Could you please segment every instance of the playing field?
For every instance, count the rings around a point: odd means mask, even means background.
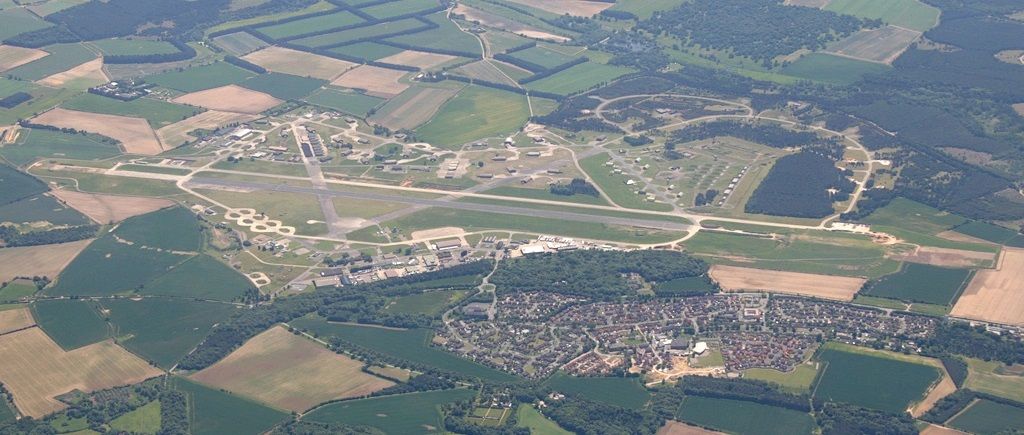
[[[92,240],[83,240],[69,243],[37,246],[8,248],[0,249],[0,281],[9,281],[18,276],[45,276],[54,279]]]
[[[267,94],[235,85],[226,85],[226,86],[189,93],[174,99],[176,103],[193,105],[219,111],[247,114],[257,114],[283,103],[283,101]]]
[[[845,277],[769,270],[720,265],[713,265],[710,271],[710,276],[717,281],[724,291],[764,291],[850,301],[867,280],[861,278]]]
[[[406,90],[380,107],[367,121],[385,126],[393,130],[404,129],[413,129],[430,120],[444,103],[456,95],[460,88],[456,87],[415,86]]]
[[[0,72],[6,71],[44,57],[49,54],[42,50],[5,45],[0,45]]]
[[[353,63],[315,54],[276,46],[272,46],[246,55],[243,59],[258,65],[270,71],[284,73],[304,77],[312,77],[331,81],[356,65]]]
[[[1014,248],[1004,248],[995,269],[986,269],[978,271],[950,313],[953,316],[1014,325],[1024,325],[1024,249]]]
[[[922,400],[929,387],[939,379],[940,371],[935,367],[899,359],[897,355],[844,346],[828,346],[818,353],[818,360],[826,364],[814,390],[815,399],[832,400],[849,403],[859,406],[896,413],[907,411],[911,405]]]
[[[808,413],[752,402],[696,396],[687,396],[683,401],[676,416],[680,420],[732,433],[753,433],[769,435],[812,434],[815,428],[814,420]]]
[[[385,98],[394,97],[409,87],[407,83],[402,83],[398,80],[410,73],[403,71],[388,69],[367,65],[363,65],[349,71],[339,77],[331,83],[332,85],[364,90],[370,95]]]
[[[446,55],[434,53],[407,50],[378,60],[380,62],[391,64],[402,65],[417,67],[424,70],[428,70],[456,59],[455,56]]]
[[[66,406],[54,398],[75,389],[87,392],[135,383],[160,374],[161,372],[108,340],[68,352],[64,351],[37,327],[25,330],[0,336],[0,381],[13,396],[14,403],[23,414],[37,418],[62,409]]]
[[[976,434],[996,434],[1010,432],[1024,427],[1024,408],[1009,405],[983,399],[974,402],[963,411],[948,422],[949,426]]]
[[[824,6],[824,10],[871,19],[880,19],[884,22],[922,32],[926,31],[938,24],[940,10],[917,0],[831,0]]]
[[[164,150],[149,123],[142,118],[74,111],[60,108],[56,108],[32,119],[34,123],[53,126],[60,128],[69,128],[87,131],[119,140],[127,153],[146,155],[155,155],[160,153]]]
[[[650,393],[642,386],[638,378],[610,377],[577,377],[558,372],[546,381],[545,385],[556,391],[566,394],[573,394],[582,396],[588,399],[630,409],[641,409],[651,397]]]
[[[567,14],[577,16],[586,17],[590,17],[612,6],[614,3],[599,1],[571,0],[511,0],[514,2],[539,9],[559,15]]]
[[[955,269],[938,267],[920,264],[907,263],[895,274],[886,276],[871,283],[866,289],[865,294],[873,296],[890,298],[913,302],[918,302],[942,305],[953,305],[957,297],[967,284],[972,275],[971,271],[967,269]]]
[[[437,115],[426,124],[417,129],[418,138],[434,145],[450,148],[457,148],[466,143],[489,137],[503,137],[520,129],[529,117],[529,111],[525,97],[514,93],[476,86],[471,86],[464,89],[456,96],[443,105]]]
[[[829,46],[828,50],[832,53],[857,59],[885,64],[890,64],[894,61],[915,41],[922,35],[918,32],[895,26],[885,26],[874,29],[865,29],[851,35]]]
[[[426,329],[404,330],[386,329],[377,327],[336,324],[317,319],[301,318],[289,323],[295,328],[307,330],[320,337],[336,336],[350,342],[398,359],[406,360],[435,367],[441,370],[458,372],[466,376],[471,376],[498,382],[503,382],[515,380],[514,376],[484,366],[430,346],[429,340],[433,333]]]
[[[440,410],[441,405],[457,401],[473,399],[476,391],[467,389],[447,390],[405,394],[335,403],[318,408],[305,416],[312,421],[342,423],[355,426],[365,425],[377,428],[388,434],[410,434],[439,432],[443,428]]]
[[[198,129],[213,130],[234,123],[244,123],[256,119],[259,115],[208,110],[204,112],[158,129],[156,133],[165,147],[172,148],[197,139],[187,133]]]
[[[361,372],[363,363],[335,353],[309,339],[293,334],[283,327],[276,326],[256,336],[214,365],[190,377],[202,383],[259,400],[279,408],[302,412],[320,403],[336,399],[360,397],[390,386],[395,383]]]

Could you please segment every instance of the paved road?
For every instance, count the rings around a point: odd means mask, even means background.
[[[320,195],[344,198],[358,201],[363,200],[394,202],[421,206],[449,208],[464,210],[574,221],[683,231],[691,231],[697,229],[692,225],[672,222],[596,215],[550,210],[545,210],[508,206],[448,201],[440,199],[429,199],[364,192],[337,191],[312,187],[301,187],[277,184],[238,181],[210,178],[196,177],[185,183],[190,188],[222,187],[236,189],[247,189]]]

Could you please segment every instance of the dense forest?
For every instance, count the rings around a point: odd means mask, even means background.
[[[100,227],[96,225],[86,225],[52,229],[48,230],[36,230],[25,232],[20,232],[14,226],[8,225],[0,225],[0,246],[6,247],[32,246],[65,243],[87,239],[95,236]]]
[[[782,157],[778,159],[768,174],[755,191],[744,207],[747,213],[807,218],[821,218],[834,213],[833,202],[845,200],[855,188],[855,184],[847,178],[845,174],[836,167],[833,159],[825,156],[814,150],[806,150],[799,153]],[[829,189],[835,189],[837,193],[830,193]]]

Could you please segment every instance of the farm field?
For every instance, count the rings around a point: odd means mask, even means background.
[[[87,392],[136,383],[162,373],[157,369],[109,341],[97,343],[68,352],[61,349],[38,327],[0,336],[0,381],[13,396],[15,404],[22,414],[38,418],[66,407],[54,397],[76,389]]]
[[[530,83],[527,87],[532,90],[547,92],[562,95],[567,95],[587,90],[599,84],[609,82],[623,75],[633,72],[633,70],[623,67],[601,64],[591,61],[571,67],[556,74]]]
[[[42,50],[5,45],[0,45],[0,72],[6,71],[36,60],[48,55],[48,53]]]
[[[207,110],[202,113],[158,129],[156,133],[162,144],[167,148],[177,147],[187,142],[191,142],[198,139],[188,134],[197,129],[213,130],[234,123],[244,123],[256,119],[258,115],[218,111],[214,110]]]
[[[164,151],[151,126],[144,118],[100,114],[56,108],[32,119],[33,123],[48,125],[60,128],[68,128],[87,131],[119,140],[127,153],[147,155],[154,155]]]
[[[922,35],[918,32],[895,26],[885,26],[879,28],[862,30],[828,46],[828,51],[836,55],[845,56],[860,60],[888,65],[892,64],[905,50]],[[873,71],[865,65],[859,68],[865,73],[884,71],[884,68],[877,68]]]
[[[710,276],[718,282],[725,291],[764,291],[793,294],[829,299],[849,301],[860,289],[866,281],[865,279],[767,270],[721,265],[714,265],[709,272]]]
[[[167,273],[146,284],[142,294],[184,298],[194,298],[206,300],[233,301],[241,298],[248,289],[254,288],[253,284],[237,271],[214,258],[205,254],[201,254],[185,261]],[[201,282],[197,281],[201,277]]]
[[[405,434],[430,433],[437,432],[442,426],[442,418],[439,407],[444,404],[474,398],[475,391],[467,389],[446,390],[404,394],[334,403],[318,408],[307,414],[306,418],[312,421],[345,423],[351,425],[363,425],[378,428],[386,433]]]
[[[84,93],[61,104],[64,109],[86,112],[132,117],[139,116],[147,120],[154,129],[172,124],[198,114],[202,109],[169,103],[161,100],[146,98],[141,98],[126,102],[90,93]]]
[[[37,81],[36,83],[56,88],[62,88],[79,91],[108,82],[110,79],[103,70],[103,59],[98,58],[79,65],[67,70],[55,73]]]
[[[36,324],[28,307],[8,310],[0,311],[0,335],[27,328]]]
[[[637,378],[611,377],[577,377],[558,372],[547,380],[545,384],[549,387],[564,394],[578,394],[588,399],[630,409],[641,409],[651,397],[650,393],[642,386]]]
[[[289,41],[290,43],[305,47],[316,48],[329,48],[343,45],[352,42],[374,40],[384,36],[425,28],[425,24],[415,19],[408,18],[400,20],[386,22],[369,26],[359,27],[325,34],[306,37]]]
[[[870,19],[880,19],[884,22],[922,32],[929,30],[938,23],[940,10],[917,0],[830,0],[824,9],[830,11]]]
[[[399,53],[404,49],[372,42],[360,42],[353,44],[345,45],[333,48],[328,51],[345,56],[349,56],[369,61],[373,61]]]
[[[468,78],[513,86],[517,85],[515,81],[529,76],[530,73],[517,67],[496,61],[484,61],[483,60],[463,65],[453,71]]]
[[[0,192],[0,205],[10,204],[45,192],[49,189],[45,184],[13,167],[4,164],[0,164],[0,179],[4,184],[5,189]]]
[[[11,8],[9,9],[0,10],[0,36],[0,40],[4,40],[25,32],[42,29],[53,25],[37,17],[26,9],[20,8]]]
[[[30,224],[43,221],[53,225],[85,225],[90,223],[89,219],[72,208],[66,206],[47,194],[43,194],[24,199],[20,201],[0,206],[0,222],[8,222],[16,224]]]
[[[190,411],[190,429],[194,435],[247,435],[265,432],[288,417],[287,413],[261,405],[253,401],[228,393],[209,388],[180,377],[172,377],[169,382],[172,388],[185,394]]]
[[[473,57],[478,57],[481,53],[480,42],[474,37],[461,31],[452,22],[448,20],[445,12],[439,12],[423,18],[438,25],[437,28],[416,33],[387,38],[388,41],[407,45],[417,48],[454,51],[464,53]]]
[[[423,314],[431,316],[436,316],[440,314],[444,308],[456,302],[466,295],[466,291],[456,290],[437,290],[406,296],[396,298],[387,305],[384,311],[395,313],[418,314]]]
[[[240,83],[256,75],[257,74],[225,62],[217,62],[206,65],[191,67],[181,71],[172,71],[146,77],[146,81],[157,85],[187,93],[222,87]]]
[[[1017,407],[995,402],[988,400],[982,399],[976,401],[946,424],[952,427],[981,435],[1002,433],[1024,427],[1024,408]]]
[[[99,224],[109,224],[119,222],[132,217],[142,215],[172,206],[173,202],[165,199],[153,198],[94,194],[61,189],[52,191],[54,196]]]
[[[457,59],[457,56],[446,55],[434,53],[407,50],[378,60],[380,62],[391,64],[417,67],[423,70],[429,70]]]
[[[160,429],[161,423],[161,403],[155,400],[115,419],[111,421],[110,425],[112,429],[132,433],[156,434]]]
[[[202,246],[201,228],[194,214],[190,211],[182,207],[171,207],[137,217],[126,221],[114,230],[116,235],[135,244],[172,251],[196,251]],[[152,231],[158,227],[161,231]]]
[[[391,2],[369,6],[360,9],[360,11],[380,20],[387,19],[401,15],[416,13],[439,8],[438,3],[433,0],[399,0]]]
[[[330,109],[360,117],[366,117],[370,111],[379,106],[385,101],[383,99],[372,96],[331,87],[327,87],[315,92],[304,100],[309,103]]]
[[[818,360],[826,364],[814,390],[815,399],[841,401],[868,408],[896,413],[905,411],[912,404],[921,400],[929,386],[939,379],[940,372],[937,368],[919,363],[901,360],[891,354],[859,349],[851,346],[838,346],[830,345],[822,348],[817,355]]]
[[[527,404],[520,404],[516,411],[516,417],[517,427],[523,427],[529,429],[532,435],[571,435],[572,433],[562,428],[556,423],[543,415],[534,406]]]
[[[451,86],[417,85],[407,89],[397,96],[389,100],[374,113],[367,121],[383,125],[394,130],[403,129],[413,129],[425,123],[437,114],[439,108],[456,95],[460,90],[461,86]]]
[[[37,286],[32,281],[24,279],[15,279],[15,280],[8,282],[5,287],[0,288],[0,302],[8,302],[20,300],[22,298],[34,295],[38,290]],[[7,307],[6,309],[15,309],[13,308]]]
[[[782,372],[772,369],[756,368],[748,369],[743,371],[743,377],[773,383],[792,393],[798,394],[807,393],[813,384],[818,371],[816,363],[808,362],[798,366],[790,372]]]
[[[326,80],[332,80],[357,65],[353,63],[307,52],[274,46],[245,55],[243,59],[258,65],[270,71],[304,77],[309,77]]]
[[[299,412],[304,411],[318,404],[332,400],[365,396],[375,391],[394,385],[393,382],[364,373],[361,369],[364,363],[330,351],[322,345],[292,333],[284,327],[275,326],[251,339],[216,364],[190,376],[193,380],[267,403],[279,408]]]
[[[724,433],[684,423],[674,420],[669,420],[658,430],[657,435],[721,435]]]
[[[60,244],[7,248],[0,250],[0,281],[9,281],[18,276],[38,276],[55,277],[83,250],[90,244],[92,239]]]
[[[966,359],[969,369],[968,376],[963,387],[976,391],[990,394],[1024,403],[1024,376],[997,361],[987,361],[971,358]]]
[[[90,42],[91,45],[99,49],[104,56],[133,55],[170,54],[179,52],[178,49],[168,42],[164,41],[145,39],[104,39]]]
[[[669,10],[674,8],[685,2],[685,0],[618,0],[609,10],[616,11],[630,12],[642,19],[650,18],[655,12],[660,11]]]
[[[488,31],[483,37],[487,39],[491,46],[493,52],[497,53],[522,44],[528,41],[524,37],[560,42],[567,41],[566,37],[548,32],[554,27],[534,17],[526,15],[499,4],[475,2],[470,6],[465,1],[457,6],[454,12],[465,16],[468,21],[476,21],[485,26],[510,32],[506,34],[499,34],[493,31]]]
[[[172,102],[197,106],[212,110],[254,115],[283,103],[283,101],[265,93],[232,84],[221,87],[194,92],[175,98]]]
[[[966,269],[952,269],[912,263],[905,263],[899,272],[882,278],[871,283],[864,293],[871,296],[892,298],[906,301],[927,303],[941,305],[953,305],[957,297],[966,286],[972,275],[971,271]]]
[[[518,130],[527,120],[529,113],[525,97],[517,94],[487,88],[470,86],[464,89],[456,96],[442,106],[439,113],[427,123],[417,129],[417,135],[420,139],[441,147],[456,148],[471,141],[489,137],[500,137]]]
[[[364,20],[348,11],[339,11],[339,12],[291,21],[285,23],[261,27],[255,30],[276,40],[283,39],[289,39],[301,35],[356,25],[364,22]]]
[[[235,56],[243,56],[249,53],[259,50],[268,46],[267,43],[245,31],[231,33],[213,38],[214,43],[229,53]]]
[[[0,147],[0,156],[12,164],[19,166],[26,165],[38,159],[53,158],[67,158],[85,160],[105,159],[121,155],[121,150],[115,143],[102,141],[110,139],[95,135],[70,134],[57,131],[42,129],[19,129],[20,133],[16,144]]]
[[[57,283],[46,289],[46,294],[54,296],[70,296],[126,294],[144,285],[190,257],[186,256],[146,249],[118,242],[113,235],[105,235],[94,242],[71,262],[57,278]]]
[[[4,72],[5,77],[9,75],[19,79],[32,81],[39,80],[63,72],[90,61],[96,58],[96,54],[81,44],[57,44],[48,46],[44,49],[49,55]]]
[[[429,342],[432,332],[424,329],[406,330],[387,329],[376,327],[329,323],[321,319],[301,318],[289,323],[295,328],[308,330],[318,336],[333,336],[396,358],[436,367],[442,370],[459,372],[465,375],[500,382],[515,380],[514,376],[492,369],[430,346]]]
[[[100,303],[114,330],[113,335],[125,347],[162,368],[170,368],[202,341],[214,324],[224,321],[236,311],[237,307],[229,304],[213,302],[203,302],[185,299],[174,299],[150,297],[142,299],[108,299]]]
[[[1001,244],[1013,247],[1024,247],[1024,236],[1012,230],[1005,227],[977,221],[970,221],[954,227],[954,232],[994,243]]]
[[[398,80],[410,73],[404,71],[392,70],[369,65],[364,65],[350,70],[331,82],[332,85],[363,90],[369,95],[382,98],[391,98],[403,92],[409,85]]]
[[[752,402],[696,396],[687,396],[683,401],[676,415],[679,420],[732,433],[748,433],[788,435],[793,434],[812,434],[815,427],[814,419],[808,413]]]
[[[566,14],[584,17],[589,17],[611,7],[612,3],[598,1],[576,0],[511,0],[512,2],[539,9],[555,14],[560,15]]]
[[[977,271],[950,314],[954,316],[1013,325],[1024,325],[1024,249],[1014,248],[1004,248],[995,269],[985,269]]]
[[[109,328],[93,302],[81,300],[42,300],[32,303],[31,310],[34,318],[40,327],[53,341],[66,350],[71,350],[102,341],[110,336]]]
[[[541,43],[534,47],[514,52],[510,56],[514,58],[538,65],[546,69],[552,69],[572,61],[578,56],[570,56],[557,49],[547,47]],[[562,50],[565,48],[558,47]]]
[[[884,65],[823,53],[809,53],[795,62],[784,67],[781,72],[790,76],[810,80],[838,84],[851,84],[859,80],[868,74],[882,73],[889,69]]]

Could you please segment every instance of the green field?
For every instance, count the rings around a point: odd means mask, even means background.
[[[1024,403],[1024,375],[1009,371],[1000,361],[984,361],[979,359],[967,358],[969,373],[964,387],[975,391],[986,393]]]
[[[40,328],[59,345],[67,351],[105,340],[109,335],[109,327],[91,302],[79,300],[40,300],[31,305],[32,314]]]
[[[871,296],[890,298],[908,301],[951,306],[972,277],[972,271],[968,269],[954,269],[914,263],[905,263],[899,272],[869,283],[864,293]]]
[[[165,41],[142,39],[104,39],[91,42],[90,44],[98,48],[105,56],[122,55],[139,55],[162,54],[169,54],[178,53],[179,51],[175,46],[170,43]]]
[[[86,225],[92,223],[89,219],[74,209],[69,207],[46,195],[37,195],[20,201],[0,206],[0,222],[9,222],[17,224],[29,224],[44,221],[54,225]]]
[[[102,301],[101,305],[109,311],[108,316],[114,328],[114,335],[122,345],[156,365],[168,369],[193,349],[207,334],[214,324],[224,321],[237,309],[234,305],[212,302],[201,302],[182,299],[152,298],[138,300],[124,299],[111,299]]]
[[[323,80],[280,73],[272,73],[274,72],[254,77],[240,84],[242,86],[254,90],[266,93],[282,100],[298,100],[307,96],[328,82]]]
[[[668,10],[672,9],[686,2],[686,0],[617,0],[610,10],[630,12],[642,19],[648,19],[655,13],[653,12]]]
[[[923,32],[928,30],[938,24],[940,10],[917,0],[830,0],[824,10],[870,19],[881,19],[883,22]]]
[[[133,433],[148,434],[155,434],[160,430],[161,424],[161,405],[159,401],[153,401],[115,419],[110,422],[110,427],[114,430]]]
[[[56,283],[44,291],[49,296],[103,296],[128,293],[140,290],[151,281],[191,257],[137,247],[119,242],[113,236],[108,234],[96,240],[78,255],[59,276]]]
[[[571,67],[554,75],[532,82],[526,85],[529,89],[563,95],[568,95],[582,92],[603,83],[607,83],[623,75],[634,72],[631,68],[600,64],[591,61]]]
[[[236,56],[242,56],[261,49],[267,47],[267,43],[247,32],[241,31],[212,38],[215,43],[229,53]]]
[[[576,394],[591,400],[630,409],[641,409],[651,397],[650,393],[642,386],[638,378],[612,377],[577,377],[558,372],[546,381],[545,385],[559,392],[566,394]]]
[[[360,9],[360,11],[380,20],[388,19],[396,16],[425,11],[430,9],[437,8],[440,4],[435,0],[399,0],[371,6]]]
[[[172,251],[198,251],[202,244],[201,228],[194,213],[182,207],[172,207],[125,220],[114,231],[117,236],[140,245],[159,248]]]
[[[263,433],[287,418],[289,414],[262,405],[250,400],[224,392],[209,388],[180,377],[175,377],[170,380],[171,387],[185,394],[190,412],[190,432],[195,435],[247,435]]]
[[[517,380],[514,376],[484,366],[430,346],[429,341],[433,333],[427,329],[404,330],[385,329],[376,327],[329,323],[320,319],[302,318],[289,323],[294,327],[307,330],[317,336],[337,336],[348,342],[397,358],[436,367],[440,370],[450,371],[495,382],[507,382]]]
[[[23,91],[29,93],[32,99],[10,109],[0,108],[0,124],[9,125],[16,123],[20,120],[31,118],[36,114],[44,112],[58,105],[67,99],[75,95],[78,91],[67,88],[51,88],[37,85],[32,82],[0,78],[0,95],[7,96],[16,92]]]
[[[516,412],[516,417],[517,427],[522,427],[530,430],[531,435],[572,435],[572,433],[562,428],[556,423],[546,417],[531,405],[525,404],[520,404]]]
[[[43,50],[49,52],[49,55],[29,63],[4,72],[3,76],[11,76],[25,80],[39,80],[54,74],[65,71],[89,61],[97,57],[93,51],[79,43],[57,44],[44,47]]]
[[[436,316],[440,314],[444,308],[458,301],[466,295],[466,291],[458,290],[436,290],[413,295],[399,297],[390,302],[385,311],[392,313],[415,314],[424,314],[430,316]]]
[[[773,383],[792,393],[801,394],[809,392],[812,385],[818,372],[814,363],[808,363],[799,365],[790,372],[782,372],[772,369],[758,368],[754,368],[743,371],[743,377]]]
[[[240,83],[256,75],[255,73],[224,62],[216,62],[216,63],[167,72],[146,77],[146,81],[160,86],[184,92],[192,92]]]
[[[343,55],[351,56],[372,61],[387,57],[402,52],[402,49],[372,42],[362,42],[329,49],[329,51],[335,53]]]
[[[999,244],[1015,247],[1024,247],[1024,236],[1020,233],[1002,226],[976,221],[971,221],[955,227],[955,231],[969,236]]]
[[[141,117],[147,120],[154,129],[181,121],[204,111],[204,109],[171,103],[165,101],[148,98],[140,98],[127,102],[90,93],[83,93],[65,102],[62,107],[66,109],[89,112],[134,117]]]
[[[305,416],[308,420],[333,423],[342,423],[354,426],[369,426],[377,428],[385,433],[398,434],[435,433],[443,429],[442,415],[439,408],[442,404],[472,399],[475,395],[475,391],[467,389],[449,390],[404,394],[382,397],[338,402],[317,408]]]
[[[542,45],[537,46],[523,50],[517,51],[511,54],[511,57],[539,65],[548,69],[551,69],[575,60],[577,56],[570,56],[554,49],[548,48]]]
[[[995,402],[989,400],[981,399],[972,404],[964,411],[947,423],[951,427],[979,435],[993,435],[1001,433],[1011,433],[1024,427],[1024,408],[1017,407]]]
[[[18,301],[22,298],[34,295],[38,290],[36,285],[32,281],[19,279],[6,283],[8,284],[0,289],[0,302]]]
[[[769,435],[776,434],[780,435],[811,434],[816,427],[813,417],[808,413],[751,402],[695,396],[686,396],[677,412],[677,418],[700,426],[712,428],[730,433]]]
[[[11,8],[0,11],[0,40],[5,40],[22,33],[46,28],[53,25],[41,19],[26,9],[22,8]]]
[[[246,290],[254,287],[250,281],[237,271],[208,255],[200,254],[182,263],[169,272],[146,284],[140,293],[150,295],[156,295],[213,300],[230,301],[236,300],[244,294]]]
[[[104,142],[102,137],[90,134],[71,134],[58,131],[39,129],[20,129],[20,135],[15,144],[0,147],[0,155],[9,162],[18,166],[26,165],[38,159],[53,158],[64,158],[85,160],[106,159],[120,155],[121,151],[115,143]]]
[[[637,191],[645,188],[641,182],[631,186],[626,184],[627,176],[612,174],[612,167],[604,165],[609,159],[608,154],[598,154],[579,161],[580,166],[611,200],[620,206],[628,208],[661,211],[672,210],[669,204],[651,202],[646,200],[644,195],[637,194]]]
[[[563,236],[633,243],[655,244],[679,239],[684,233],[672,231],[626,227],[596,223],[537,217],[472,211],[434,207],[380,224],[386,227],[400,229],[405,235],[419,230],[451,226],[461,227],[467,231],[496,230],[505,230],[538,234],[558,234]],[[358,237],[361,233],[350,233],[350,239],[354,235]]]
[[[304,100],[309,103],[342,112],[361,117],[367,116],[370,111],[383,103],[384,99],[379,98],[355,92],[334,88],[325,88],[315,92]]]
[[[895,413],[903,412],[912,404],[923,398],[926,391],[941,375],[936,367],[889,358],[879,353],[869,353],[855,348],[835,346],[825,346],[818,354],[818,360],[827,364],[816,385],[814,395],[816,399],[845,402],[859,406]]]
[[[880,74],[892,69],[885,65],[821,53],[811,53],[801,57],[797,61],[782,68],[782,73],[791,76],[814,81],[843,85],[855,83],[868,74]]]
[[[529,109],[525,97],[514,93],[476,86],[469,86],[443,105],[433,119],[417,129],[417,136],[420,140],[439,146],[455,149],[466,143],[489,137],[502,137],[516,131],[524,125],[529,115]]]
[[[0,205],[10,204],[32,196],[34,196],[49,190],[46,185],[37,179],[20,171],[13,167],[4,164],[0,164],[0,184],[4,185],[0,192]]]
[[[279,39],[293,37],[299,35],[328,30],[353,25],[365,21],[348,11],[340,11],[334,13],[323,15],[292,21],[286,23],[257,28],[256,30],[274,39]]]
[[[372,39],[381,36],[422,28],[426,25],[415,19],[408,18],[405,19],[356,28],[320,35],[303,38],[290,41],[291,43],[303,46],[317,48],[339,45],[352,41],[368,38]]]
[[[34,174],[65,187],[92,193],[105,193],[138,196],[164,197],[182,193],[172,181],[109,176],[101,174],[72,171],[65,171],[45,169],[33,170]]]
[[[389,41],[406,44],[416,47],[423,47],[429,49],[453,50],[479,56],[481,49],[479,41],[471,35],[460,31],[456,25],[447,18],[445,12],[441,12],[424,17],[440,26],[431,30],[389,38]]]

